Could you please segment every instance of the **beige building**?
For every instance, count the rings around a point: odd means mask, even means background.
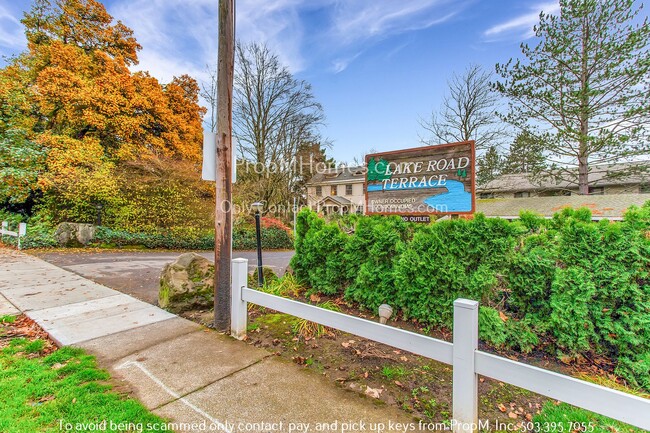
[[[307,185],[307,200],[308,206],[314,210],[327,214],[339,213],[337,214],[364,213],[365,199],[364,183],[366,167],[340,167],[323,173],[317,173],[310,181]]]
[[[539,183],[531,181],[527,174],[502,175],[482,187],[477,187],[476,211],[491,217],[517,218],[520,210],[529,210],[548,217],[565,207],[589,207],[595,219],[605,218],[620,219],[627,208],[632,205],[641,205],[650,199],[650,173],[641,173],[619,178],[607,177],[607,166],[597,166],[590,172],[590,179],[593,183],[590,188],[591,196],[580,196],[576,185],[549,180]],[[365,213],[365,193],[364,189],[365,167],[342,167],[315,175],[307,185],[307,201],[310,208],[324,214]],[[649,162],[643,161],[627,165],[645,167]]]
[[[508,175],[502,175],[482,186],[477,188],[477,198],[481,199],[502,198],[517,198],[565,196],[578,195],[578,188],[577,184],[562,180],[558,181],[549,177],[538,181],[532,180],[528,174],[512,174]],[[644,173],[643,170],[650,165],[650,160],[624,164],[592,166],[589,176],[590,185],[589,190],[589,195],[632,194],[639,194],[650,193],[650,171]],[[639,172],[621,177],[614,176],[610,173],[623,169],[636,170]]]

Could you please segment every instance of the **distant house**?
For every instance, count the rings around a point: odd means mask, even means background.
[[[621,219],[625,211],[632,205],[641,206],[645,202],[650,200],[650,173],[636,174],[621,178],[612,178],[607,176],[607,170],[613,166],[595,166],[590,173],[590,196],[578,195],[577,185],[549,180],[539,183],[531,181],[527,174],[503,175],[481,187],[477,187],[476,211],[483,213],[487,216],[511,219],[518,218],[520,210],[528,210],[547,217],[567,207],[577,208],[586,207],[591,209],[594,220],[605,218],[614,220]],[[307,183],[307,203],[310,208],[324,214],[365,213],[365,195],[364,184],[366,167],[341,167],[317,174]],[[644,161],[630,165],[650,164]]]
[[[496,198],[515,198],[540,197],[569,196],[578,194],[578,184],[565,181],[557,181],[551,177],[533,181],[528,173],[518,174],[501,175],[484,185],[477,188],[477,198],[481,199]],[[633,174],[622,177],[614,177],[609,173],[623,169],[640,169],[650,165],[650,161],[642,161],[625,164],[593,166],[589,174],[590,185],[589,195],[632,194],[650,194],[650,172]]]
[[[316,173],[307,184],[307,203],[310,208],[324,214],[336,214],[363,213],[365,208],[365,197],[364,184],[366,168],[360,165],[359,167],[340,167],[321,173]]]

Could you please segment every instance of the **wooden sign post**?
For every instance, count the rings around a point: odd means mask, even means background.
[[[218,108],[217,122],[216,173],[215,241],[215,268],[214,325],[217,330],[227,332],[230,326],[231,291],[231,251],[232,241],[231,237],[232,221],[232,180],[231,176],[232,156],[232,104],[234,69],[235,36],[234,35],[235,20],[234,0],[219,0],[217,104]]]

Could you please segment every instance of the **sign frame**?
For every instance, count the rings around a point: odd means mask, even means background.
[[[406,149],[368,154],[365,157],[366,168],[371,158],[400,155],[414,153],[420,153],[428,148],[437,149],[444,149],[456,147],[463,145],[470,145],[469,167],[471,168],[471,211],[453,211],[443,212],[433,210],[429,212],[414,212],[410,213],[401,211],[391,212],[370,212],[370,203],[368,199],[368,177],[367,170],[364,180],[365,212],[366,215],[387,215],[408,216],[455,215],[473,215],[476,211],[476,157],[475,140],[464,141],[427,146],[422,146]]]

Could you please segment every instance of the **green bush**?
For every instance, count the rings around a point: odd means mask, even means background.
[[[53,236],[53,230],[48,220],[42,219],[38,214],[30,219],[19,214],[11,213],[0,209],[0,221],[8,221],[10,230],[18,231],[18,223],[27,222],[27,232],[25,236],[21,238],[21,249],[46,248],[56,246],[57,243]],[[17,246],[17,238],[10,236],[4,236],[2,242],[8,245]]]
[[[305,209],[297,215],[295,249],[296,253],[290,262],[300,283],[309,285],[312,292],[320,292],[326,294],[336,294],[346,282],[343,253],[347,238],[335,222],[327,223],[321,219],[312,211]]]
[[[548,221],[531,213],[522,213],[520,221],[510,222],[478,215],[472,220],[447,220],[424,226],[406,224],[397,218],[375,217],[342,218],[328,224],[307,209],[298,215],[296,251],[292,264],[301,283],[318,292],[342,295],[363,307],[373,309],[386,301],[407,318],[414,318],[424,324],[452,327],[453,300],[462,297],[480,301],[480,337],[494,346],[517,349],[525,353],[539,347],[559,356],[572,357],[593,352],[617,361],[616,372],[631,384],[650,389],[650,201],[642,207],[629,209],[622,222],[614,223],[604,220],[594,224],[589,209],[565,209]]]
[[[374,311],[381,304],[393,302],[397,295],[394,272],[395,264],[399,256],[398,252],[402,247],[403,243],[410,237],[411,231],[408,224],[398,217],[371,217],[359,219],[353,233],[346,242],[343,255],[346,267],[346,279],[351,282],[345,291],[346,298],[356,301],[361,305]]]
[[[214,250],[214,233],[210,231],[184,228],[155,233],[133,233],[98,226],[95,243],[104,246],[112,247],[139,246],[152,249],[158,248],[169,249]],[[283,230],[273,227],[262,229],[261,239],[262,249],[284,249],[291,248],[293,243],[291,236]],[[238,250],[256,249],[256,238],[255,232],[241,231],[233,231],[232,245],[233,249]]]
[[[518,238],[523,232],[521,226],[499,219],[489,219],[479,214],[472,220],[448,220],[425,226],[416,232],[412,241],[405,245],[395,268],[396,282],[398,287],[397,306],[403,310],[406,316],[431,324],[451,326],[453,311],[453,301],[460,297],[477,300],[484,304],[489,304],[500,296],[498,289],[501,276],[505,273],[508,260],[512,254]]]

